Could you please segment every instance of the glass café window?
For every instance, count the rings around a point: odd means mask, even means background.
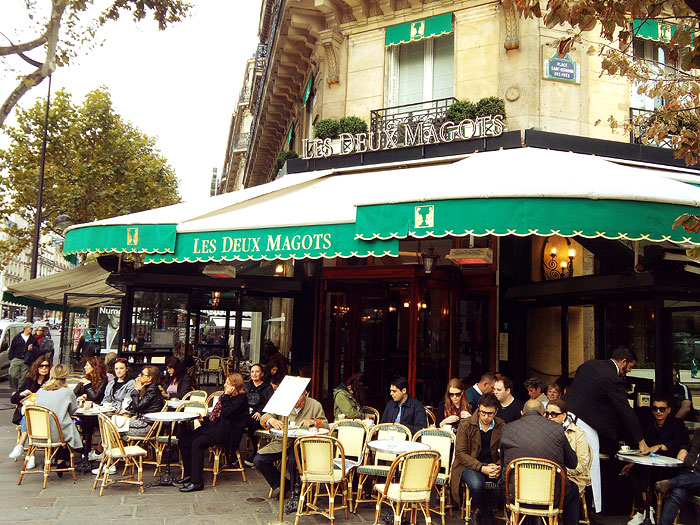
[[[388,106],[411,104],[454,96],[454,41],[453,34],[425,39],[388,48],[390,69],[390,81]]]
[[[176,293],[145,291],[136,291],[134,295],[134,304],[132,314],[131,332],[127,344],[135,344],[137,351],[171,350],[176,340],[185,341],[188,300],[188,293]]]

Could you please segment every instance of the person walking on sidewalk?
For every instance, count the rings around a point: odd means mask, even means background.
[[[37,340],[32,334],[32,323],[26,322],[23,326],[23,332],[15,336],[11,342],[8,354],[8,358],[10,362],[9,373],[10,390],[15,391],[24,380],[31,364],[40,357],[40,349]],[[32,360],[32,356],[36,350],[36,356]]]

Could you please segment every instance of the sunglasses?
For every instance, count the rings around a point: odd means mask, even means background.
[[[450,392],[449,395],[451,397],[458,397],[462,396],[463,393],[461,392],[456,393]]]
[[[651,407],[652,412],[665,412],[670,407],[666,407],[652,406],[652,409]]]
[[[39,367],[37,368],[50,368],[50,364],[41,364],[37,366]]]
[[[563,414],[562,412],[558,412],[548,411],[550,412],[545,412],[545,416],[551,419],[558,417],[558,416]]]

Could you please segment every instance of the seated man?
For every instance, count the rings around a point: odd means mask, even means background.
[[[672,525],[679,510],[682,505],[694,491],[700,488],[700,428],[694,432],[690,446],[686,445],[679,452],[677,458],[683,461],[683,471],[675,477],[669,480],[660,481],[656,483],[656,490],[669,494],[664,503],[658,525]]]
[[[274,463],[282,458],[282,436],[275,436],[272,441],[259,450],[253,461],[255,468],[263,475],[273,491],[272,497],[276,498],[279,493],[280,481],[280,471],[275,467]],[[328,422],[320,402],[308,396],[308,389],[301,396],[297,402],[294,409],[289,417],[289,425],[293,423],[297,426],[302,426],[322,428],[328,428]],[[289,447],[287,455],[287,469],[289,473],[291,486],[297,491],[298,479],[295,459],[292,447],[294,440],[288,440]],[[263,414],[260,420],[260,424],[263,429],[272,429],[283,430],[283,421],[272,414]]]
[[[466,394],[469,401],[474,411],[478,405],[480,396],[492,392],[494,383],[496,379],[495,375],[490,372],[485,372],[481,377],[478,383],[476,383],[466,390]]]
[[[523,402],[513,397],[512,392],[513,384],[512,380],[505,376],[502,376],[495,381],[493,388],[493,392],[500,404],[497,417],[501,419],[507,424],[520,418],[523,407]]]
[[[481,396],[477,411],[469,418],[461,421],[457,433],[455,447],[455,458],[451,473],[451,491],[455,500],[459,502],[460,478],[469,487],[470,495],[476,509],[472,516],[473,522],[482,525],[493,525],[493,507],[497,500],[498,490],[486,490],[486,481],[496,481],[501,472],[499,448],[502,433],[505,423],[500,419],[495,417],[500,405],[494,394],[489,393]]]
[[[528,393],[529,398],[541,402],[544,406],[549,400],[546,395],[543,391],[543,385],[541,381],[536,377],[532,377],[527,379],[524,383]]]
[[[416,399],[408,395],[407,390],[408,386],[408,382],[406,378],[400,377],[393,380],[390,385],[390,393],[392,400],[388,402],[380,419],[380,423],[398,423],[408,427],[413,435],[419,430],[427,427],[427,418],[424,405]]]
[[[566,468],[576,468],[578,463],[577,455],[570,445],[565,435],[564,427],[544,417],[544,407],[537,399],[530,399],[525,404],[522,417],[518,420],[508,424],[503,428],[501,443],[501,451],[503,463],[503,476],[507,467],[513,460],[526,457],[547,459],[559,465],[562,470]],[[563,525],[577,525],[579,521],[579,491],[576,485],[568,479],[564,488],[565,492],[563,514]],[[514,476],[511,476],[508,489],[511,501],[514,496]],[[557,486],[555,490],[555,502],[557,502],[562,487]]]
[[[688,444],[688,433],[682,420],[671,417],[672,404],[669,396],[658,393],[652,397],[652,417],[642,421],[642,430],[644,438],[652,453],[673,457],[677,456],[682,446]],[[622,468],[622,475],[626,476],[635,471],[631,478],[635,492],[635,508],[642,509],[646,507],[647,474],[649,474],[658,480],[669,475],[664,469],[651,469],[651,472],[647,473],[647,468],[629,463]],[[642,523],[644,517],[642,511],[636,513],[628,523],[634,525]]]

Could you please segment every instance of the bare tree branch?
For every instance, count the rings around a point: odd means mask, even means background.
[[[46,32],[42,35],[34,40],[20,44],[14,44],[7,46],[0,46],[0,56],[5,56],[9,55],[22,53],[36,48],[41,46],[46,43],[48,38]]]

